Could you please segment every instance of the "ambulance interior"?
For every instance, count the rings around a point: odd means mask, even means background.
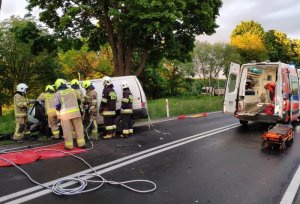
[[[270,94],[270,91],[264,87],[269,83],[272,84],[275,84],[277,80],[277,75],[278,65],[246,65],[244,69],[240,86],[240,98],[245,100],[239,100],[239,114],[244,115],[253,116],[257,114],[266,114],[270,115],[274,114],[274,103],[273,98]],[[271,108],[272,110],[266,110]]]

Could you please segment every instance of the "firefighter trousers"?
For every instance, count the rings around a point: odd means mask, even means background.
[[[121,115],[122,125],[122,133],[124,137],[128,137],[131,134],[133,134],[133,123],[132,114],[123,114]]]
[[[64,135],[65,144],[65,148],[70,150],[73,149],[73,130],[74,130],[78,147],[84,147],[85,145],[85,141],[84,137],[83,126],[82,122],[81,117],[77,117],[79,118],[75,118],[68,120],[61,120],[61,123]]]
[[[30,125],[28,121],[27,116],[23,117],[16,117],[16,125],[14,134],[13,139],[16,140],[20,140],[24,138],[24,135],[30,134]]]
[[[105,134],[108,135],[115,135],[116,127],[115,120],[115,116],[103,116],[105,128]]]
[[[51,113],[48,113],[48,124],[51,129],[52,135],[53,133],[54,138],[59,138],[59,128],[57,124],[58,124],[58,120],[57,116],[55,112]]]

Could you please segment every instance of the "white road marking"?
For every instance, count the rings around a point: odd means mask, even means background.
[[[300,166],[299,166],[290,183],[280,203],[281,204],[292,204],[297,193],[298,189],[300,185]]]
[[[209,137],[214,135],[240,126],[240,124],[236,123],[231,125],[220,128],[214,130],[208,131],[187,137],[187,138],[182,139],[172,142],[144,151],[143,150],[144,154],[139,153],[142,156],[137,156],[137,154],[134,155],[138,157],[136,157],[123,162],[117,164],[98,171],[96,171],[100,174],[101,174],[114,170],[141,160],[160,153],[183,145],[191,142]],[[18,199],[7,202],[9,204],[22,203],[33,199],[50,193],[53,191],[46,189],[41,191],[22,197]],[[11,194],[10,195],[0,198],[0,202],[7,201],[15,198],[19,196],[13,196],[14,194]],[[32,192],[32,190],[28,189],[24,190],[23,189],[22,195],[27,194]],[[81,172],[66,177],[74,177],[74,175],[81,175],[83,174],[88,170]],[[52,181],[45,184],[46,185],[51,185],[56,182]],[[65,184],[65,186],[69,186],[73,184],[74,183],[70,182]],[[84,178],[89,179],[87,178],[92,178],[92,176],[86,176],[82,178]],[[96,170],[98,170],[100,166],[93,168]],[[42,190],[42,187],[38,188]],[[18,191],[17,193],[21,194]],[[35,191],[38,190],[37,188]]]

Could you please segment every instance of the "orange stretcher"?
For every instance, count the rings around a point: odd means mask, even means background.
[[[294,137],[294,133],[293,126],[289,124],[276,124],[275,126],[271,127],[268,131],[263,134],[262,139],[262,148],[267,148],[271,146],[274,147],[274,146],[278,146],[280,150],[284,150],[286,147],[290,147],[292,145]]]

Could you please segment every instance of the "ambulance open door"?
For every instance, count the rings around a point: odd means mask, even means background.
[[[228,75],[227,83],[224,101],[223,112],[225,113],[232,114],[236,111],[236,107],[238,91],[240,75],[240,66],[239,64],[231,63]]]

